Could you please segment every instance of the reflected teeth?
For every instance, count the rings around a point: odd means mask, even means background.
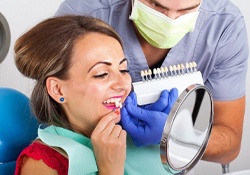
[[[105,104],[113,104],[118,108],[122,108],[122,103],[120,102],[121,100],[121,98],[111,98],[103,102]]]

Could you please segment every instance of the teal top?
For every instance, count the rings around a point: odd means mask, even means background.
[[[38,129],[38,137],[45,143],[51,146],[58,147],[64,150],[68,154],[69,164],[68,175],[81,175],[86,174],[91,175],[98,174],[98,170],[95,158],[91,141],[89,138],[79,134],[66,129],[54,126],[50,126],[43,129],[40,126]],[[165,170],[161,162],[160,155],[160,146],[156,145],[143,147],[136,147],[133,143],[130,137],[127,137],[127,145],[125,166],[124,175],[155,175],[153,174],[162,175],[166,175],[173,174]]]

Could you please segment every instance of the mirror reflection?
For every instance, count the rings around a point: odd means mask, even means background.
[[[163,164],[167,168],[174,172],[186,172],[190,170],[199,160],[204,152],[211,130],[212,121],[213,113],[213,105],[210,93],[206,87],[202,85],[192,85],[187,88],[184,92],[182,92],[177,101],[170,112],[169,117],[165,126],[161,144],[161,156]]]

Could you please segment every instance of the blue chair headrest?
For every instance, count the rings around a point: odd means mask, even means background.
[[[31,141],[37,137],[37,129],[39,124],[37,120],[34,116],[31,110],[30,101],[28,97],[20,92],[16,90],[8,88],[0,88],[0,163],[15,161],[22,150],[31,143]]]

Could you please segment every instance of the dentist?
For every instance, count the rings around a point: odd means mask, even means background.
[[[228,0],[140,0],[97,0],[93,1],[81,0],[76,1],[72,0],[64,0],[55,15],[57,16],[69,14],[88,15],[98,18],[110,24],[119,34],[123,41],[125,49],[125,54],[128,59],[128,66],[133,82],[140,81],[140,70],[143,70],[189,62],[193,61],[197,63],[197,69],[202,72],[204,83],[212,92],[214,101],[214,124],[210,139],[203,160],[215,162],[223,164],[227,164],[234,160],[238,155],[240,150],[245,108],[245,101],[247,62],[249,53],[246,28],[244,19],[238,7]],[[148,115],[154,116],[159,111],[165,110],[153,104],[149,109],[142,109],[137,107],[136,103],[132,103],[135,94],[131,93],[127,100],[130,105],[126,105],[122,113],[131,119],[137,116],[139,110],[145,110]],[[132,140],[140,146],[155,143],[149,139],[149,143],[141,143],[141,137],[136,137]],[[125,124],[123,126],[130,135],[129,126]],[[159,103],[164,104],[164,94]],[[147,126],[152,122],[144,120]],[[133,110],[128,109],[133,105]],[[147,117],[149,121],[151,117]]]

